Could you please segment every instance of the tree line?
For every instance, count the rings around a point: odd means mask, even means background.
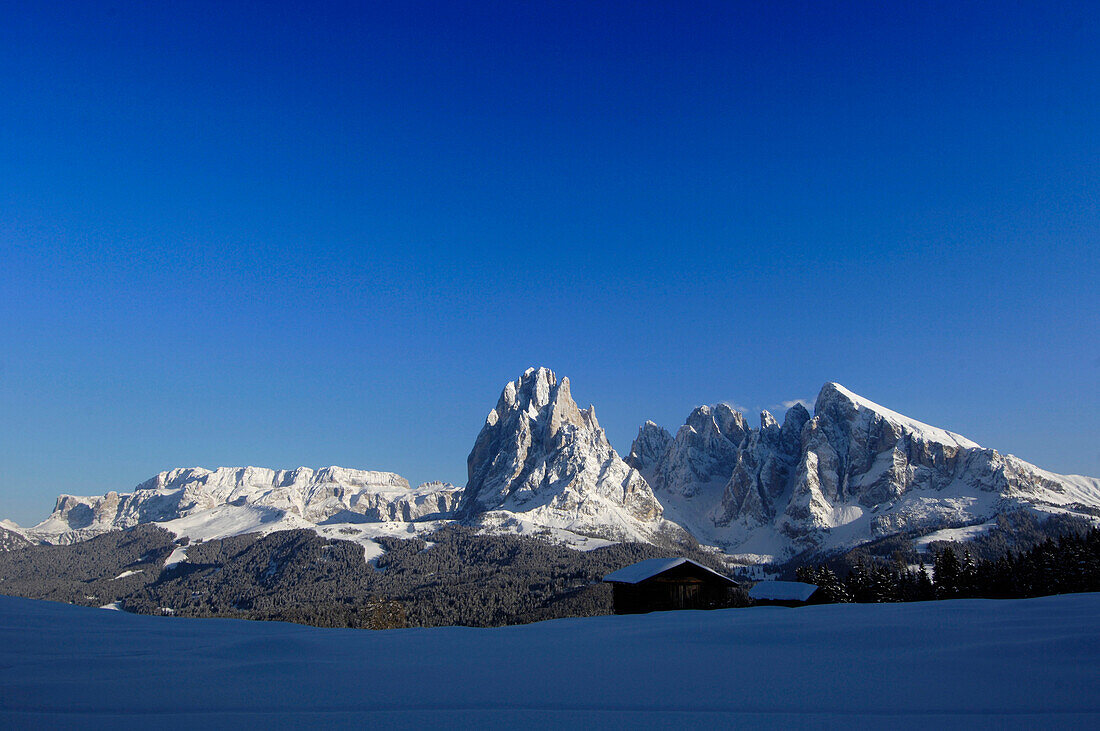
[[[126,611],[180,616],[286,620],[330,627],[383,627],[453,625],[489,626],[612,613],[612,592],[600,577],[642,559],[680,555],[725,572],[716,555],[691,545],[615,544],[584,553],[525,535],[484,535],[471,527],[452,525],[422,538],[377,538],[386,553],[368,564],[359,544],[319,537],[311,531],[284,531],[262,536],[254,534],[189,544],[186,562],[165,570],[164,561],[175,548],[186,542],[155,526],[144,525],[67,546],[34,546],[0,554],[0,593],[96,606],[118,602]],[[924,564],[906,536],[859,549],[838,560],[797,569],[797,578],[822,587],[812,602],[890,602],[962,597],[1025,597],[1076,591],[1100,591],[1100,537],[1097,530],[1073,529],[1053,541],[1028,519],[1004,519],[1010,530],[993,531],[968,547],[936,542],[930,564]],[[998,554],[992,549],[1010,545],[1015,548]]]
[[[1047,539],[1023,552],[1010,551],[994,559],[975,559],[968,549],[948,545],[933,552],[930,567],[922,561],[915,566],[894,562],[865,562],[861,559],[842,578],[827,565],[805,566],[796,569],[796,579],[819,586],[810,602],[816,603],[928,601],[957,598],[1028,598],[1055,594],[1100,591],[1100,529],[1092,528],[1085,532],[1071,532]]]

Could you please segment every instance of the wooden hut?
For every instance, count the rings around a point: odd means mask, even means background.
[[[760,581],[750,588],[748,594],[754,605],[772,605],[793,607],[805,605],[819,588],[815,585],[801,582],[783,581]]]
[[[711,609],[730,606],[730,590],[738,586],[737,582],[693,561],[683,558],[660,558],[645,560],[604,576],[603,581],[612,584],[615,614],[627,614],[680,609]]]

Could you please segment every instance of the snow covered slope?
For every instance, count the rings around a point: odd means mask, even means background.
[[[495,629],[447,628],[378,631],[321,629],[289,624],[144,616],[0,596],[0,723],[6,728],[320,728],[369,726],[383,728],[868,728],[1095,728],[1100,726],[1100,594],[1083,594],[1025,600],[964,600],[914,604],[848,605],[671,612],[561,620]]]
[[[669,515],[703,542],[721,546],[725,551],[786,558],[806,550],[835,550],[900,532],[928,532],[944,527],[980,522],[1017,508],[1076,513],[1093,518],[1100,513],[1100,479],[1052,474],[1013,456],[986,449],[963,436],[913,420],[859,396],[838,384],[826,383],[816,400],[813,418],[801,404],[790,408],[781,427],[764,411],[759,429],[749,429],[731,455],[730,442],[709,436],[722,431],[717,419],[701,423],[698,409],[657,459],[653,455],[660,440],[656,425],[643,426],[630,458],[654,480],[655,493]]]
[[[596,420],[593,406],[581,411],[572,398],[568,378],[558,379],[548,368],[530,369],[519,379],[506,385],[495,408],[491,410],[468,458],[468,481],[457,512],[463,517],[487,526],[507,529],[532,524],[601,538],[647,540],[668,527],[662,519],[662,509],[644,478],[619,457]]]

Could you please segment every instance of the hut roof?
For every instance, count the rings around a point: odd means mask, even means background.
[[[762,581],[755,584],[749,591],[749,597],[755,600],[778,601],[806,601],[818,589],[816,585],[801,582],[781,581]]]
[[[603,582],[617,583],[636,584],[666,572],[681,565],[688,564],[697,568],[728,584],[736,586],[736,582],[721,574],[707,567],[685,558],[657,558],[644,560],[616,571],[603,577]]]

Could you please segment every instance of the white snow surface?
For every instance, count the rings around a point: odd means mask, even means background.
[[[918,549],[926,549],[933,541],[944,541],[963,542],[970,541],[987,532],[997,525],[997,521],[990,521],[981,524],[956,528],[942,529],[914,539],[912,544]]]
[[[196,512],[177,519],[154,523],[170,531],[178,538],[186,537],[192,540],[215,540],[250,533],[261,533],[265,534],[278,530],[287,530],[312,527],[314,525],[296,516],[274,508],[245,505],[221,505],[216,507]]]
[[[614,545],[616,541],[580,534],[563,528],[527,520],[507,511],[496,511],[482,515],[480,523],[481,532],[492,535],[517,535],[537,538],[583,552],[594,550],[609,545]]]
[[[187,548],[185,546],[181,546],[175,548],[165,561],[163,567],[166,569],[173,568],[186,561]]]
[[[116,580],[121,579],[130,576],[138,574],[143,573],[143,570],[127,570],[122,572],[117,576],[113,579]]]
[[[490,728],[867,728],[1097,728],[1100,724],[1100,593],[1023,600],[966,600],[905,604],[826,605],[792,609],[770,607],[568,619],[496,629],[446,628],[381,631],[322,629],[289,624],[144,616],[0,596],[0,721],[5,728],[70,728],[153,727],[165,729],[271,727]]]
[[[806,601],[818,589],[816,585],[801,582],[783,581],[762,581],[755,584],[748,592],[750,597],[755,600],[788,601]]]
[[[181,518],[156,524],[180,538],[186,537],[194,541],[205,541],[252,533],[267,534],[283,530],[304,529],[311,530],[323,538],[344,540],[357,543],[363,547],[365,560],[370,561],[382,555],[384,551],[373,539],[382,536],[401,538],[410,538],[428,534],[446,525],[449,520],[405,522],[400,521],[360,522],[351,520],[362,517],[349,513],[341,513],[320,524],[314,524],[291,513],[285,513],[276,509],[245,505],[223,505]],[[176,549],[167,561],[172,560],[181,549]]]

